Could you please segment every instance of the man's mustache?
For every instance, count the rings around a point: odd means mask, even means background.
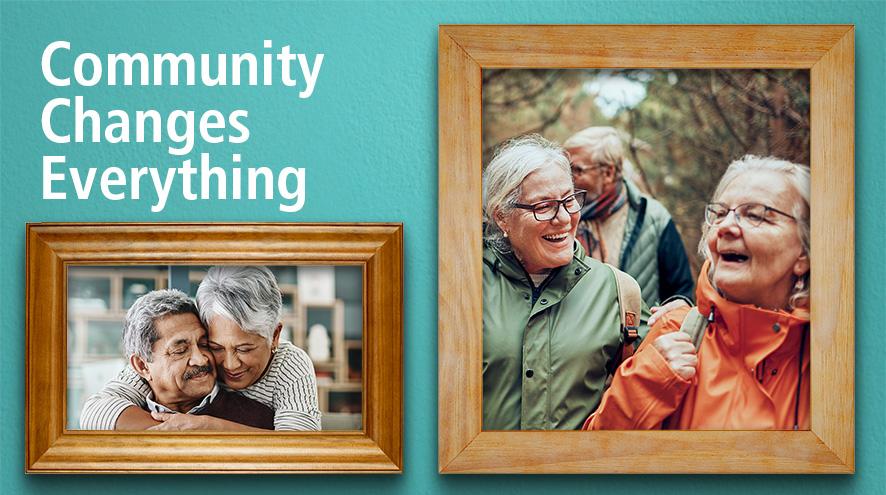
[[[187,370],[183,377],[186,380],[208,373],[211,373],[212,367],[208,365],[194,367]]]

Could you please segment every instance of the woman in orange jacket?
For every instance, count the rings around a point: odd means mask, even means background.
[[[688,335],[679,330],[689,308],[674,309],[659,318],[636,353],[620,366],[598,409],[585,421],[584,429],[809,429],[809,168],[773,158],[747,156],[731,164],[716,189],[711,203],[707,206],[699,250],[706,258],[697,285],[698,310],[707,322],[698,351]]]

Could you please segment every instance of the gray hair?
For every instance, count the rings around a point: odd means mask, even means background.
[[[483,206],[484,240],[490,245],[503,252],[510,252],[510,244],[495,219],[505,217],[514,209],[513,204],[517,202],[521,194],[521,186],[526,177],[536,171],[550,165],[558,167],[571,177],[569,160],[564,149],[555,143],[547,140],[539,135],[533,134],[512,139],[500,147],[483,173],[483,187],[482,196]]]
[[[198,288],[196,297],[201,319],[207,328],[214,317],[222,316],[234,322],[244,331],[262,336],[268,341],[269,345],[273,344],[274,332],[281,320],[282,296],[273,273],[267,268],[260,266],[215,266],[210,269]]]
[[[746,155],[740,159],[732,162],[728,167],[713,193],[712,201],[717,201],[728,185],[737,177],[747,172],[754,172],[767,171],[781,173],[802,198],[801,202],[794,204],[791,213],[795,217],[799,236],[804,254],[810,257],[810,168],[805,165],[797,164],[771,156],[767,157],[761,157],[753,155]],[[801,283],[793,289],[789,299],[789,304],[791,308],[809,307],[810,285],[810,271],[798,279]],[[703,221],[702,228],[702,236],[699,243],[698,252],[707,259],[711,259],[706,240],[711,227]]]
[[[612,127],[596,126],[586,128],[576,133],[566,140],[563,145],[565,149],[576,148],[581,148],[587,151],[595,164],[613,166],[617,174],[621,174],[623,169],[624,153],[624,147],[617,130]]]
[[[137,355],[147,362],[153,362],[152,349],[154,344],[159,338],[155,324],[157,320],[170,315],[187,314],[192,314],[199,317],[195,303],[183,292],[175,289],[153,290],[138,298],[128,311],[123,323],[123,345],[127,356]]]

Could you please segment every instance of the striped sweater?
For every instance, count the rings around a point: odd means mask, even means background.
[[[316,431],[321,429],[321,414],[318,407],[316,380],[313,364],[305,352],[289,342],[281,341],[265,373],[259,380],[248,387],[236,392],[266,405],[274,410],[274,430]],[[119,416],[127,407],[135,405],[144,409],[146,405],[145,397],[151,392],[150,386],[130,366],[126,366],[115,379],[106,384],[102,390],[87,399],[80,418],[80,428],[86,430],[113,430]]]

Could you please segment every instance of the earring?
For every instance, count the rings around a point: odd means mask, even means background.
[[[508,238],[508,233],[507,231],[503,231],[503,236],[504,238]]]
[[[798,292],[804,290],[806,285],[804,279],[800,278],[795,282],[794,286],[794,290]]]
[[[271,351],[272,355],[277,353],[277,347],[273,347]]]

